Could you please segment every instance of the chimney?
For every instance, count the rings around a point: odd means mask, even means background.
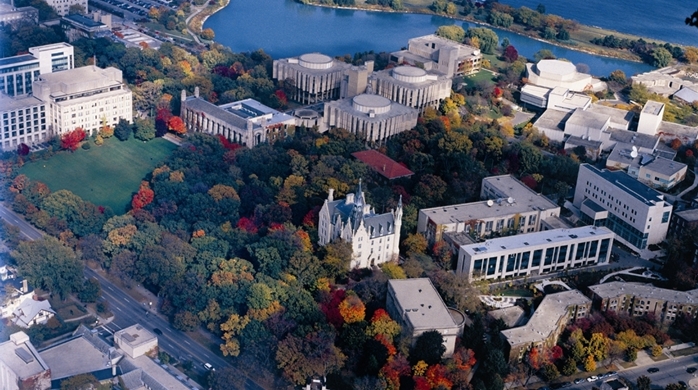
[[[28,283],[27,279],[24,279],[22,282],[22,293],[26,294],[27,292],[28,294]]]
[[[195,97],[197,97],[198,98],[200,94],[198,85],[196,88],[195,86],[194,93]]]
[[[332,188],[329,189],[328,197],[328,201],[332,202],[334,200],[333,196],[334,192],[334,189]]]

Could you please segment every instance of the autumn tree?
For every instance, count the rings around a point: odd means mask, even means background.
[[[224,356],[238,356],[240,352],[240,343],[237,337],[249,323],[250,319],[246,317],[242,317],[237,314],[231,314],[227,321],[220,325],[220,328],[223,333],[222,338],[224,342],[220,347]]]
[[[334,335],[325,331],[314,331],[302,337],[290,334],[280,341],[277,349],[276,356],[277,365],[286,379],[297,385],[304,385],[309,378],[317,375],[319,376],[334,372],[342,367],[346,358],[344,354],[334,345]]]
[[[345,323],[350,324],[365,320],[365,307],[362,301],[355,293],[351,292],[346,297],[339,305],[339,311]]]
[[[588,355],[585,360],[584,365],[585,371],[590,372],[595,371],[596,369],[596,362],[593,355]]]
[[[186,126],[182,119],[178,116],[172,116],[167,122],[167,129],[179,135],[184,135],[187,131]]]
[[[67,150],[75,151],[81,141],[83,141],[86,135],[85,131],[79,127],[74,130],[65,134],[61,138],[61,148]]]
[[[154,198],[154,192],[149,186],[148,181],[142,181],[139,189],[137,193],[133,196],[131,204],[133,209],[136,210],[140,209],[146,206],[152,202]]]

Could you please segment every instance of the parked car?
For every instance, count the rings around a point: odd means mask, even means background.
[[[696,367],[690,367],[686,369],[687,373],[688,373],[692,374],[698,370]]]
[[[595,375],[593,375],[591,376],[586,379],[588,383],[589,382],[593,382],[599,379],[599,377]]]
[[[688,389],[688,384],[687,386],[686,382],[682,381],[678,381],[678,384],[684,389]]]
[[[211,371],[215,370],[211,364],[209,363],[204,363],[203,366],[206,370]]]
[[[660,371],[659,368],[655,367],[652,367],[646,370],[648,371],[646,372],[651,373],[655,373]]]
[[[584,382],[586,380],[583,378],[579,378],[574,380],[574,384],[579,384]]]
[[[154,328],[153,331],[156,335],[161,335],[164,333],[158,328]]]
[[[572,386],[572,382],[564,382],[561,384],[561,388],[565,388],[570,387]]]

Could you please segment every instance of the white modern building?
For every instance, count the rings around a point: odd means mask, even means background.
[[[294,91],[288,98],[306,105],[340,98],[340,87],[346,71],[353,66],[320,53],[308,53],[297,57],[273,60],[273,78],[282,81],[287,80],[293,83]]]
[[[673,206],[664,200],[664,195],[631,177],[626,172],[616,171],[600,170],[589,164],[581,164],[579,170],[573,204],[582,214],[582,218],[585,222],[598,226],[605,226],[616,233],[618,240],[638,251],[646,249],[648,245],[657,244],[663,241],[666,237]]]
[[[440,241],[445,233],[458,233],[462,232],[469,235],[474,239],[486,238],[495,235],[510,235],[540,231],[544,220],[559,217],[560,207],[544,196],[537,193],[510,175],[502,175],[483,179],[483,201],[423,209],[419,211],[417,231],[425,236],[430,243]]]
[[[20,144],[24,144],[30,146],[46,141],[50,136],[46,115],[46,104],[42,101],[30,95],[26,95],[14,97],[10,97],[4,94],[0,93],[0,113],[2,116],[2,131],[0,134],[1,149],[4,151],[15,151]]]
[[[624,169],[633,178],[653,188],[660,189],[665,191],[670,189],[684,180],[687,172],[687,165],[683,163],[662,156],[662,151],[656,151],[653,153],[641,152],[636,146],[618,143],[606,160],[606,167],[610,169]]]
[[[531,275],[537,275],[569,269],[606,263],[610,260],[611,248],[615,234],[605,227],[586,226],[581,228],[547,230],[523,235],[497,238],[478,243],[460,246],[456,273],[465,275],[472,280],[486,279],[490,280]]]
[[[247,99],[218,106],[208,102],[199,96],[199,90],[196,86],[194,96],[187,96],[186,91],[182,90],[181,107],[181,117],[189,131],[220,135],[233,142],[250,147],[272,140],[276,137],[284,137],[288,128],[295,125],[296,120],[293,116],[283,113],[264,105],[253,99]]]
[[[439,73],[451,78],[458,76],[467,76],[478,72],[481,68],[482,54],[478,48],[473,47],[431,34],[425,36],[413,38],[408,41],[408,49],[391,53],[391,61],[400,64],[405,64],[415,66],[430,72]]]
[[[350,268],[369,268],[398,258],[399,252],[400,233],[403,212],[401,198],[395,210],[382,214],[376,214],[374,209],[366,203],[360,182],[356,193],[348,193],[344,200],[334,200],[334,189],[330,189],[328,196],[319,213],[319,223],[318,228],[319,244],[323,246],[327,244],[340,239],[351,244],[353,252]]]
[[[135,359],[157,348],[158,344],[157,337],[138,323],[127,328],[118,331],[114,333],[114,344],[126,353],[130,357]]]
[[[61,16],[65,16],[69,14],[70,7],[74,5],[78,5],[82,7],[85,13],[89,12],[88,11],[88,0],[47,0],[48,5],[54,8],[55,11]]]
[[[430,331],[438,331],[443,337],[445,349],[443,357],[449,357],[453,355],[456,345],[457,337],[461,335],[465,321],[465,315],[456,309],[448,308],[428,277],[414,279],[392,279],[388,281],[388,288],[386,302],[386,308],[391,317],[403,326],[411,336],[413,344],[421,334]]]
[[[562,87],[569,90],[574,91],[596,90],[601,88],[601,84],[598,80],[594,80],[590,74],[578,72],[575,65],[570,62],[553,59],[544,59],[535,64],[531,63],[526,63],[526,76],[530,84],[551,89],[558,87]]]
[[[7,390],[23,390],[27,389],[38,390],[47,390],[51,388],[51,375],[49,367],[39,354],[31,342],[27,334],[21,331],[10,335],[10,340],[0,343],[0,389]]]
[[[72,69],[74,65],[74,50],[72,46],[66,43],[57,43],[42,46],[32,47],[28,49],[31,54],[24,54],[0,59],[0,92],[4,93],[10,96],[18,96],[32,93],[32,83],[38,79],[39,75],[64,70]]]
[[[34,96],[44,101],[47,105],[48,116],[51,135],[61,135],[80,127],[89,135],[97,134],[103,122],[113,127],[122,119],[132,123],[132,93],[123,81],[121,70],[111,67],[104,69],[91,65],[60,72],[41,75],[33,85]]]
[[[372,143],[381,144],[391,137],[416,126],[419,112],[418,110],[392,101],[382,96],[371,94],[362,94],[353,97],[325,103],[324,114],[324,122],[328,128],[343,128],[356,135],[360,138]]]
[[[441,74],[435,73],[430,73],[423,69],[411,66],[399,66],[394,68],[373,73],[369,79],[372,90],[375,94],[380,95],[400,104],[423,111],[426,107],[437,108],[444,99],[450,97],[452,83],[452,79]]]

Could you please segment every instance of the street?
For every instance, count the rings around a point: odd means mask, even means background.
[[[156,327],[161,331],[162,335],[157,335],[160,348],[176,358],[182,358],[192,361],[194,369],[201,373],[205,372],[204,363],[208,363],[217,369],[232,367],[227,361],[196,342],[186,334],[171,327],[167,321],[154,314],[146,314],[147,308],[142,303],[138,302],[119,288],[96,272],[86,267],[84,271],[85,276],[97,279],[101,285],[102,293],[115,317],[113,321],[108,324],[107,329],[113,332],[130,326],[139,323],[152,332]],[[9,210],[4,205],[0,204],[0,218],[20,228],[21,234],[31,240],[40,239],[44,234]],[[264,388],[246,377],[245,386],[246,390],[263,390]],[[244,375],[241,371],[240,375]]]

